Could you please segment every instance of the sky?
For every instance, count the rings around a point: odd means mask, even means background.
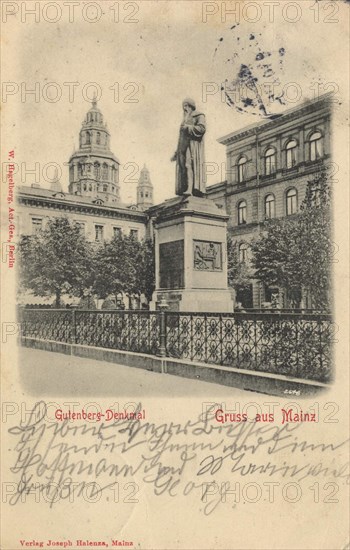
[[[271,13],[271,2],[179,2],[173,1],[113,2],[89,3],[91,8],[83,10],[84,3],[77,3],[72,17],[65,2],[58,3],[62,13],[43,0],[36,21],[23,7],[31,8],[34,2],[21,2],[15,15],[5,15],[3,30],[6,47],[3,51],[3,79],[2,108],[7,129],[6,147],[16,149],[16,163],[22,164],[21,179],[26,185],[35,182],[35,176],[25,176],[25,170],[39,163],[40,185],[47,188],[53,175],[52,166],[58,165],[63,190],[68,191],[68,158],[78,143],[79,131],[95,89],[100,97],[98,102],[111,134],[111,149],[120,161],[120,181],[122,202],[134,202],[139,171],[145,163],[150,170],[156,204],[174,195],[175,167],[170,158],[176,149],[183,99],[189,96],[196,100],[198,110],[207,115],[206,158],[208,165],[208,185],[225,179],[225,147],[216,141],[222,136],[302,103],[320,93],[334,90],[340,99],[347,94],[346,73],[339,70],[339,60],[347,64],[347,52],[339,52],[340,36],[346,31],[349,6],[345,2],[303,1],[295,2],[279,1]],[[242,65],[249,68],[265,110],[260,109],[253,89],[254,101],[246,100],[247,88],[237,95],[238,86],[247,84],[240,76]],[[222,6],[235,5],[236,15],[223,12]],[[38,96],[23,93],[36,87]],[[74,83],[74,96],[69,97],[70,83]],[[223,86],[231,100],[231,105],[227,104]]]

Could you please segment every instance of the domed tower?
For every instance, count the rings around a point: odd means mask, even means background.
[[[141,171],[137,187],[137,205],[140,210],[145,210],[153,205],[153,186],[151,182],[150,177],[149,171],[145,164]]]
[[[69,160],[69,193],[77,195],[86,196],[102,200],[110,204],[117,204],[120,200],[119,175],[119,162],[110,149],[110,134],[105,123],[101,112],[97,105],[96,99],[93,99],[91,108],[88,112],[82,124],[79,136],[79,149],[72,154]]]

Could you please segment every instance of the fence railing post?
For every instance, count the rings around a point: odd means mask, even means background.
[[[75,344],[77,343],[76,324],[76,311],[74,308],[72,311],[72,322],[71,335],[72,343]]]
[[[159,314],[160,320],[160,344],[158,352],[159,357],[166,357],[166,315],[164,310],[160,310]]]
[[[160,332],[160,344],[158,352],[158,356],[162,357],[166,357],[166,310],[168,309],[168,305],[166,301],[163,299],[159,302],[159,306]]]

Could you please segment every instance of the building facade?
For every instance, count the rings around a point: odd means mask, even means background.
[[[147,215],[143,212],[153,204],[153,188],[148,170],[145,166],[141,172],[137,190],[136,204],[124,205],[120,199],[119,172],[119,161],[110,148],[110,133],[95,99],[83,122],[79,135],[79,147],[69,158],[69,177],[68,192],[63,191],[61,183],[55,177],[49,190],[38,185],[20,186],[18,194],[17,221],[20,235],[31,235],[46,226],[49,217],[66,216],[81,226],[81,231],[89,241],[100,243],[112,239],[115,234],[121,233],[131,235],[140,240],[146,237]]]
[[[238,247],[240,261],[249,267],[250,243],[263,231],[266,220],[296,215],[305,196],[306,186],[331,159],[331,97],[327,95],[288,110],[277,118],[249,126],[218,139],[226,148],[226,180],[207,188],[207,197],[211,199],[228,214],[228,230]],[[153,238],[153,221],[162,205],[153,206],[153,187],[148,169],[144,166],[140,173],[135,204],[125,206],[120,199],[119,172],[120,163],[110,148],[110,135],[102,114],[94,100],[83,122],[79,135],[79,148],[69,158],[69,178],[68,193],[63,191],[60,182],[56,179],[48,190],[37,185],[20,187],[18,192],[17,225],[20,235],[30,235],[44,227],[50,217],[62,215],[81,225],[81,229],[88,240],[100,243],[109,240],[117,233],[130,234],[139,239]],[[255,279],[251,270],[251,283],[248,289],[238,290],[236,300],[245,308],[261,308],[280,289],[268,288]],[[288,298],[280,294],[282,307],[289,307]]]
[[[276,119],[249,126],[217,140],[226,147],[227,180],[207,188],[208,195],[219,205],[225,208],[229,217],[228,228],[238,247],[240,261],[249,264],[249,250],[251,241],[263,230],[266,220],[294,215],[298,212],[305,195],[307,183],[314,178],[325,164],[330,162],[331,150],[331,97],[327,95],[287,111]],[[272,294],[279,292],[282,306],[289,307],[288,298],[276,289],[268,288],[252,278],[250,288],[238,292],[236,299],[244,308],[260,308],[266,302],[271,302]],[[304,303],[303,307],[309,306]]]

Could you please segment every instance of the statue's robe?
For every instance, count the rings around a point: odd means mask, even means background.
[[[204,135],[206,130],[205,115],[194,110],[187,118],[184,122],[189,126],[184,128],[180,127],[180,132],[176,158],[176,195],[188,194],[201,196],[206,190],[205,176]]]

